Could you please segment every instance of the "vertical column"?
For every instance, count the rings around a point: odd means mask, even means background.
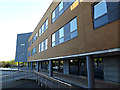
[[[69,60],[64,60],[63,63],[63,72],[64,74],[68,74],[69,76],[70,71],[70,67]]]
[[[86,56],[87,63],[87,67],[88,81],[88,88],[95,88],[95,84],[94,73],[94,61],[92,57],[93,56]]]
[[[53,75],[53,61],[51,59],[49,62],[49,77],[52,77]]]
[[[42,68],[42,62],[39,62],[39,72]]]
[[[18,71],[19,69],[19,61],[18,63]]]
[[[29,62],[27,62],[27,67],[29,70]]]
[[[31,61],[31,71],[33,67],[32,62]]]
[[[39,72],[39,64],[38,60],[36,66],[37,72]]]

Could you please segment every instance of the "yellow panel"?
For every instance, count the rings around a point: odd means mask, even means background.
[[[79,4],[79,0],[77,0],[70,6],[71,10],[75,9]]]

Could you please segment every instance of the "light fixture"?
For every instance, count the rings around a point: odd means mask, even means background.
[[[70,62],[73,62],[73,60],[70,60]]]

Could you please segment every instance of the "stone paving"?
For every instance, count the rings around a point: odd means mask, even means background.
[[[15,81],[8,83],[2,85],[2,89],[9,88],[41,88],[35,81],[29,80],[18,80],[16,81]]]
[[[88,86],[87,82],[88,82],[87,78],[86,77],[78,76],[71,75],[67,75],[60,73],[54,73],[53,76],[55,78],[66,82],[70,83],[79,87],[87,88]],[[95,88],[120,88],[120,84],[115,83],[113,82],[109,82],[101,80],[95,80]],[[48,72],[44,71],[39,71],[42,73],[46,75],[48,75]]]
[[[88,84],[87,83],[87,78],[86,77],[78,76],[71,75],[67,75],[60,73],[55,73],[54,71],[53,78],[55,78],[61,80],[68,83],[72,83],[71,84],[80,88],[87,88]],[[3,87],[4,88],[10,88],[8,87],[17,88],[29,88],[27,87],[31,88],[35,88],[39,87],[40,88],[40,86],[38,86],[36,82],[34,82],[31,80],[18,80],[20,81],[15,81],[11,83],[4,84]],[[95,80],[95,87],[98,88],[120,88],[120,84],[109,82],[101,80]],[[48,71],[40,70],[40,73],[47,75],[49,74]]]

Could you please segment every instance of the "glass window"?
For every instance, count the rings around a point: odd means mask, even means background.
[[[75,0],[66,0],[68,1],[64,0],[66,1],[61,0],[61,2],[59,4],[52,13],[52,24],[61,14],[62,16],[62,14],[65,10],[71,6],[71,4],[73,4]]]
[[[59,31],[59,36],[60,38],[64,36],[64,27],[62,27]]]
[[[35,46],[32,50],[32,55],[36,54],[36,48]]]
[[[73,19],[70,23],[70,31],[72,32],[77,29],[77,18]]]
[[[40,43],[39,46],[39,52],[45,51],[48,47],[48,39],[46,39]]]
[[[41,51],[43,51],[44,46],[44,42],[42,42],[41,45]]]
[[[107,14],[107,8],[106,1],[104,0],[102,1],[96,5],[94,7],[94,19],[95,19],[105,14],[106,12]]]
[[[46,43],[45,50],[48,48],[48,39],[46,39],[45,42]]]
[[[40,37],[43,32],[44,34],[44,32],[48,27],[48,19],[46,19],[46,20],[42,26],[41,27],[39,31],[39,35]]]
[[[41,42],[39,45],[39,52],[41,52]]]
[[[71,39],[73,39],[73,38],[77,37],[77,30],[75,30],[75,31],[71,33]]]
[[[23,43],[21,43],[21,46],[25,46],[25,44]]]
[[[31,51],[28,51],[28,57],[32,56],[31,55]]]
[[[42,34],[44,31],[44,23],[42,26]]]
[[[59,5],[59,10],[60,12],[63,8],[63,1],[61,1],[61,3]]]
[[[37,37],[37,32],[33,37],[33,41],[32,42],[36,41]]]
[[[76,37],[77,37],[77,17],[75,18],[71,21],[65,25],[60,29],[58,30],[53,34],[52,35],[52,47],[53,47],[67,41]]]
[[[63,43],[64,41],[64,37],[60,38],[60,43]]]
[[[55,42],[52,42],[52,47],[56,46],[55,45]]]
[[[52,47],[55,46],[55,32],[52,36]]]
[[[52,42],[56,41],[55,40],[55,32],[52,36]]]
[[[55,16],[55,9],[52,14],[52,20]]]
[[[46,30],[48,27],[48,18],[46,21]]]
[[[28,47],[32,46],[31,45],[31,39],[29,43],[28,41]]]
[[[107,9],[107,5],[106,0],[102,0],[102,1],[98,3],[94,3],[92,6],[93,11],[92,15],[93,13],[93,20],[94,24],[93,22],[94,26],[94,30],[95,29],[107,24],[109,21],[109,14],[107,13],[109,13]],[[110,5],[109,7],[111,7]],[[108,3],[108,5],[109,5],[109,4]]]
[[[41,36],[42,32],[42,28],[40,28],[39,31],[39,36]]]
[[[60,40],[59,41],[60,43],[64,42],[64,27],[62,27],[59,31],[59,36]]]

